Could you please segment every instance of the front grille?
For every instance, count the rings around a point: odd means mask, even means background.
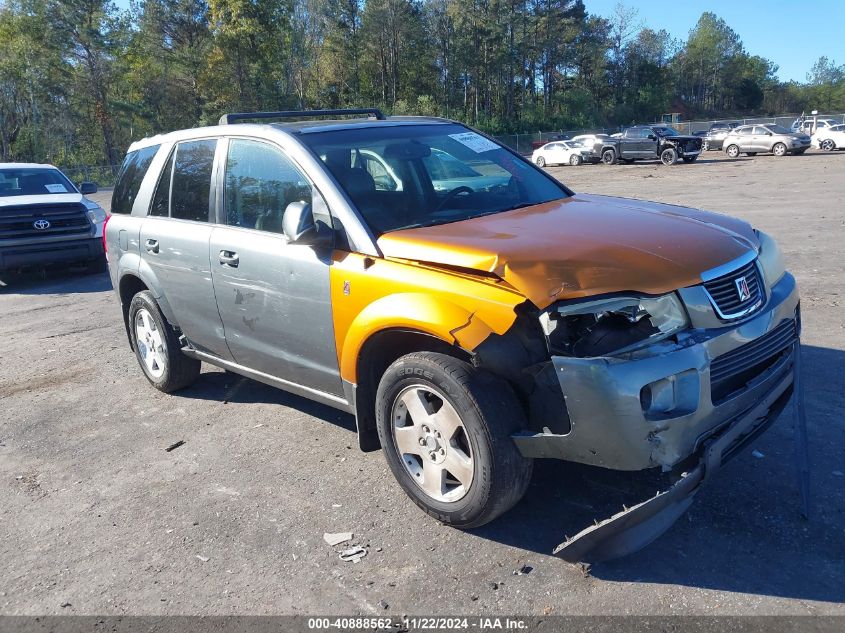
[[[782,322],[774,329],[762,336],[714,359],[710,367],[711,397],[714,404],[724,401],[729,396],[744,387],[751,381],[777,362],[797,339],[796,320],[789,319]]]
[[[755,260],[743,267],[728,274],[704,283],[705,288],[719,316],[723,319],[737,318],[746,314],[762,303],[763,293],[763,285]],[[750,295],[744,300],[740,293],[740,286],[739,281],[744,278]]]
[[[91,225],[88,219],[85,206],[80,203],[25,205],[0,208],[0,239],[20,239],[36,237],[85,235],[91,232]],[[47,229],[35,229],[35,223],[39,220],[45,220],[50,223]]]

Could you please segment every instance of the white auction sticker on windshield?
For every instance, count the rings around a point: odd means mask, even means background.
[[[475,152],[480,153],[497,149],[500,147],[493,142],[478,134],[473,132],[465,132],[467,133],[451,134],[449,136]]]
[[[67,188],[62,184],[45,184],[45,188],[51,193],[67,193]]]

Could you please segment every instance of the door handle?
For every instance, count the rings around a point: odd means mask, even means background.
[[[221,250],[219,253],[219,261],[222,265],[226,265],[232,267],[238,267],[239,263],[239,256],[237,252],[230,251],[226,250]]]
[[[158,240],[154,239],[147,239],[145,242],[145,247],[148,252],[157,254],[159,251],[159,244]]]

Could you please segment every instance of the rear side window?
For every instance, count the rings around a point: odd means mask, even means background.
[[[175,146],[164,167],[158,181],[149,212],[150,216],[166,217],[203,222],[208,222],[213,164],[217,142],[215,138],[180,143]]]
[[[150,165],[160,146],[154,145],[128,153],[121,168],[112,197],[111,214],[128,214],[132,212],[132,208],[144,177]]]
[[[173,162],[175,151],[172,151],[160,176],[154,193],[149,215],[160,217],[169,217],[169,209]]]

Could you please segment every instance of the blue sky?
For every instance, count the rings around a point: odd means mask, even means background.
[[[840,64],[845,63],[845,0],[814,0],[809,3],[792,0],[710,0],[704,3],[685,0],[628,0],[624,4],[637,7],[642,24],[656,30],[665,29],[673,36],[685,40],[703,11],[711,11],[723,19],[740,37],[748,52],[768,58],[779,66],[778,76],[783,80],[806,81],[806,75],[815,61],[822,55],[834,59]],[[609,17],[618,0],[583,0],[588,13]]]

